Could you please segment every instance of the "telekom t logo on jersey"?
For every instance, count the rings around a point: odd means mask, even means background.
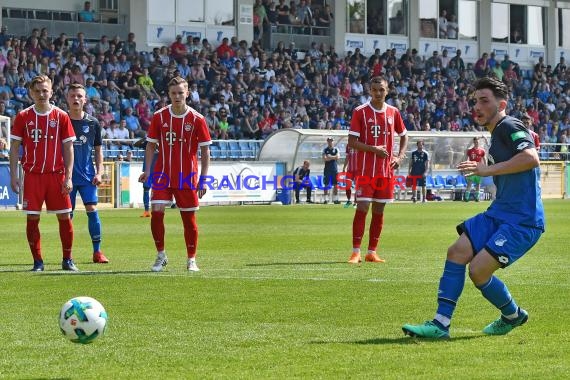
[[[37,128],[30,130],[30,137],[31,137],[33,142],[36,143],[38,143],[42,137],[42,130],[38,128]]]
[[[371,133],[374,138],[376,138],[380,136],[381,134],[381,126],[377,125],[372,125],[371,128]]]
[[[174,145],[174,143],[176,140],[176,133],[174,132],[166,132],[165,137],[166,140],[170,146]]]

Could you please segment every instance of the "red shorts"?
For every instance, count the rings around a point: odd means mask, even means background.
[[[171,188],[157,189],[152,188],[151,203],[154,204],[171,204],[173,197],[176,202],[177,207],[182,211],[194,211],[199,209],[199,202],[197,192],[196,190]]]
[[[23,209],[26,214],[40,214],[42,209],[43,204],[45,201],[47,212],[59,214],[62,213],[68,213],[72,211],[71,201],[68,193],[62,193],[62,185],[65,177],[63,173],[46,173],[42,174],[32,173],[24,173],[23,200]]]
[[[393,201],[394,191],[394,180],[391,178],[377,178],[375,177],[368,182],[356,180],[356,196],[357,202],[363,201],[383,203],[388,203]]]

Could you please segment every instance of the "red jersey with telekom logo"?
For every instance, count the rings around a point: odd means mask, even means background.
[[[385,159],[371,152],[357,151],[357,168],[356,175],[372,178],[376,177],[383,178],[389,178],[393,176],[393,171],[390,167],[390,163],[393,156],[394,143],[395,135],[402,136],[407,132],[400,113],[398,109],[385,103],[381,110],[375,108],[368,102],[355,108],[352,117],[349,135],[357,137],[359,141],[365,144],[375,146],[385,146],[389,154]]]
[[[199,112],[189,107],[184,115],[174,115],[171,111],[171,106],[167,106],[154,113],[147,137],[147,141],[159,144],[159,150],[157,160],[151,177],[154,185],[165,186],[164,181],[168,181],[167,187],[178,189],[196,189],[198,174],[197,154],[199,147],[211,144],[211,139],[205,119]],[[162,173],[162,179],[158,181],[159,177],[158,173]]]
[[[11,134],[12,139],[21,141],[23,149],[23,156],[21,162],[25,172],[41,174],[46,173],[64,173],[63,147],[63,143],[75,140],[75,135],[73,127],[69,117],[66,112],[57,107],[53,106],[48,112],[42,114],[37,112],[33,106],[31,106],[18,113],[15,119]]]
[[[479,162],[485,157],[485,153],[484,149],[480,148],[471,148],[467,150],[467,154],[469,161],[472,161]]]

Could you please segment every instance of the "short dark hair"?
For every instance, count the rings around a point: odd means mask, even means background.
[[[491,90],[493,94],[496,98],[506,100],[508,97],[508,89],[505,83],[494,77],[483,77],[479,79],[474,83],[475,90],[480,90],[487,89]]]

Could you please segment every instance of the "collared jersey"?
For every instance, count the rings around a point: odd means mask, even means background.
[[[170,104],[155,112],[147,136],[147,141],[158,144],[158,155],[154,170],[153,178],[157,178],[157,173],[162,173],[162,181],[168,181],[168,187],[178,189],[196,189],[198,170],[197,155],[199,147],[210,145],[212,142],[204,116],[189,106],[187,110],[183,115],[173,115]]]
[[[70,120],[66,112],[53,105],[47,113],[38,113],[33,105],[17,113],[11,133],[11,139],[20,140],[23,148],[22,166],[25,172],[41,174],[46,173],[64,173],[63,143],[75,140],[75,134]]]
[[[376,177],[383,178],[389,178],[393,176],[393,169],[389,166],[394,153],[394,141],[395,135],[404,136],[407,132],[400,113],[397,108],[385,103],[383,108],[379,110],[375,108],[368,102],[355,108],[353,112],[349,134],[357,138],[361,142],[368,145],[377,146],[385,146],[388,152],[388,157],[383,158],[371,152],[357,151],[357,170],[356,175],[372,178]]]

